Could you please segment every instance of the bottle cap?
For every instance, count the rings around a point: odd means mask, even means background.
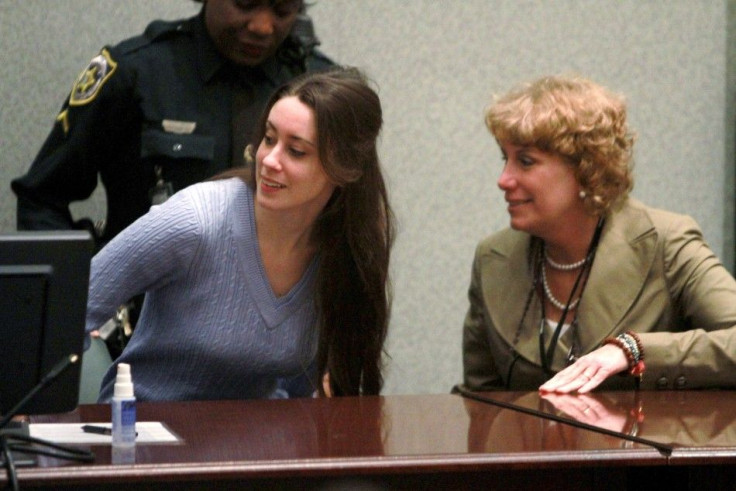
[[[114,386],[114,397],[130,398],[134,397],[134,389],[131,374],[130,365],[125,363],[118,363],[116,379]]]

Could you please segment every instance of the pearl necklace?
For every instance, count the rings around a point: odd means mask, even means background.
[[[545,249],[544,254],[545,260],[553,269],[565,271],[570,271],[578,269],[584,265],[586,261],[587,256],[580,260],[576,262],[568,264],[558,263],[551,259],[547,254]]]
[[[561,311],[565,311],[566,305],[554,297],[548,284],[546,273],[546,268],[543,264],[541,274],[542,272],[543,287],[545,295],[552,304]],[[568,310],[574,309],[580,301],[580,296],[569,304]]]

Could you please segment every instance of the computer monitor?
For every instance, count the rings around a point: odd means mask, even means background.
[[[5,415],[13,408],[60,362],[74,354],[79,355],[80,361],[63,371],[59,377],[33,396],[20,410],[20,414],[40,414],[66,412],[75,409],[78,401],[81,361],[85,334],[84,330],[90,266],[94,245],[90,233],[78,231],[56,231],[52,232],[21,232],[0,234],[0,415]]]

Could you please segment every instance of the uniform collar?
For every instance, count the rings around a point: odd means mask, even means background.
[[[276,55],[271,57],[259,66],[253,67],[240,67],[232,63],[219,52],[206,29],[204,18],[204,6],[199,14],[184,24],[181,28],[191,31],[196,41],[199,71],[204,82],[210,82],[220,71],[233,73],[242,79],[250,79],[254,77],[266,77],[272,85],[277,86],[282,82],[281,77],[284,67],[277,60]]]

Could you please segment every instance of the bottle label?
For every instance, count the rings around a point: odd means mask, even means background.
[[[135,431],[136,415],[135,399],[115,400],[113,397],[112,406],[112,445],[131,445],[135,444],[136,429]]]
[[[125,400],[121,402],[121,422],[123,427],[134,426],[136,422],[136,409],[135,400]]]

